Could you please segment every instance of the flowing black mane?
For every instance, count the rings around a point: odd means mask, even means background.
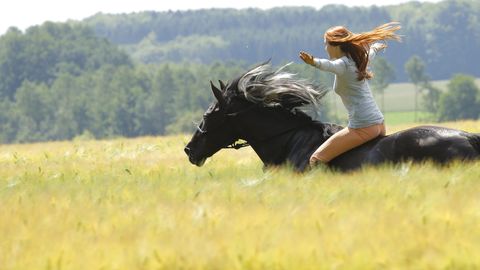
[[[266,107],[274,107],[279,106],[293,112],[297,113],[307,106],[315,107],[319,106],[321,99],[327,94],[328,90],[325,86],[313,84],[304,79],[298,79],[296,75],[285,70],[291,63],[283,66],[275,70],[271,67],[270,63],[266,62],[255,67],[249,70],[237,78],[230,84],[225,87],[226,91],[226,97],[229,98],[240,96],[253,103]]]

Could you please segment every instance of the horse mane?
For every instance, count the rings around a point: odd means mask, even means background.
[[[290,73],[284,70],[290,63],[281,67],[274,71],[268,61],[251,69],[242,75],[236,80],[238,92],[248,101],[268,107],[281,106],[290,110],[301,106],[310,105],[317,106],[319,102],[325,95],[329,91],[326,87],[313,84],[304,79],[300,79],[296,78],[296,74]]]

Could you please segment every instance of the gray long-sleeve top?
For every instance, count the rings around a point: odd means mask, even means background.
[[[368,83],[366,79],[359,81],[357,78],[357,68],[354,61],[346,56],[333,60],[321,59],[315,58],[314,61],[315,66],[321,70],[336,74],[333,88],[336,93],[341,97],[342,101],[348,112],[348,116],[349,122],[348,127],[353,128],[361,128],[370,126],[384,122],[384,117],[377,105],[370,90]],[[369,54],[369,60],[371,60],[375,57],[376,51],[375,49],[371,48]]]

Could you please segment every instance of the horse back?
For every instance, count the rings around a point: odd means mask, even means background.
[[[394,162],[409,160],[420,161],[427,160],[431,160],[435,162],[444,163],[457,159],[461,160],[478,158],[480,155],[479,146],[475,146],[473,142],[477,141],[480,146],[480,139],[477,135],[463,131],[444,127],[432,126],[420,126],[395,133],[379,141],[377,146],[371,149],[384,155],[386,160]]]
[[[455,160],[476,159],[480,158],[480,135],[467,132],[455,129],[433,126],[420,126],[392,134],[387,136],[380,136],[339,156],[330,162],[332,167],[344,171],[354,170],[364,165],[376,165],[382,163],[396,163],[409,160],[418,161],[423,161],[430,160],[442,164]]]

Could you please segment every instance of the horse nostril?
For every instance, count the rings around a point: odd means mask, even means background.
[[[190,153],[190,148],[186,147],[185,146],[184,150],[187,155],[191,154]]]

